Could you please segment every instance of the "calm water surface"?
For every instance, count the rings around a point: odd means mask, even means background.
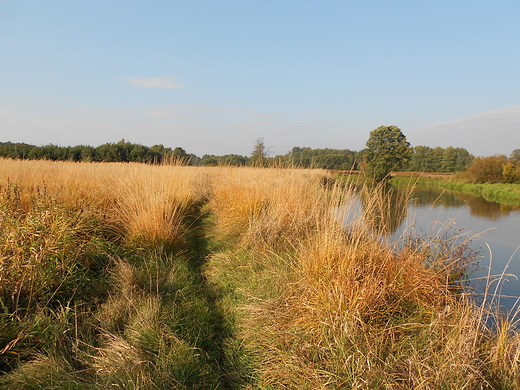
[[[514,207],[487,201],[482,198],[471,195],[425,189],[415,189],[408,207],[407,215],[400,221],[394,222],[390,239],[396,239],[407,233],[407,229],[412,229],[416,233],[427,235],[431,232],[436,232],[440,230],[448,232],[453,231],[458,233],[460,228],[465,238],[471,238],[469,244],[473,249],[481,251],[478,266],[469,277],[476,280],[489,274],[498,276],[504,272],[512,276],[503,277],[500,283],[492,283],[492,292],[498,286],[502,296],[499,302],[505,312],[512,312],[516,307],[517,298],[520,294],[520,283],[514,275],[520,277],[520,206]]]

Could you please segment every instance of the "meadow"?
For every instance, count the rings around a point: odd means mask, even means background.
[[[83,163],[0,160],[0,389],[454,389],[511,389],[520,388],[520,337],[513,319],[502,317],[491,304],[494,287],[491,276],[483,298],[477,301],[466,281],[469,269],[479,256],[468,249],[465,237],[440,234],[425,239],[410,232],[395,244],[384,240],[385,221],[396,212],[380,187],[355,189],[324,170],[153,165],[130,163]]]

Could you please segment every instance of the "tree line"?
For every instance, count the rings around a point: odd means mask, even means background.
[[[172,148],[161,145],[146,146],[122,140],[116,143],[106,143],[96,147],[82,145],[65,147],[51,144],[42,146],[37,146],[24,143],[0,142],[0,157],[18,159],[42,159],[58,161],[115,162],[135,162],[157,164],[172,162],[197,166],[285,166],[305,168],[316,168],[340,170],[367,170],[374,169],[370,163],[376,154],[387,166],[382,171],[384,176],[388,170],[398,170],[416,172],[429,172],[450,173],[465,172],[467,180],[475,183],[492,182],[506,182],[513,183],[520,182],[520,149],[515,149],[509,158],[504,155],[476,158],[465,149],[460,147],[436,147],[420,146],[410,147],[401,131],[394,126],[386,127],[382,126],[372,132],[366,148],[360,151],[345,149],[294,147],[286,154],[270,157],[268,149],[261,138],[257,140],[250,157],[236,154],[196,156],[187,152],[181,147]],[[398,164],[385,152],[384,148],[394,151],[401,143],[403,148],[398,154],[400,158]],[[393,136],[395,141],[395,146],[390,141]]]
[[[43,159],[55,161],[114,162],[136,162],[158,164],[168,161],[176,161],[187,165],[204,166],[217,166],[221,165],[242,166],[291,166],[305,168],[317,168],[341,170],[362,170],[367,149],[356,151],[345,149],[294,147],[287,154],[270,157],[262,139],[258,139],[250,156],[245,156],[236,154],[218,155],[204,155],[200,157],[189,153],[180,147],[172,148],[161,145],[154,145],[150,147],[121,140],[116,143],[106,143],[96,147],[82,145],[76,146],[60,146],[51,144],[42,146],[37,146],[24,143],[0,142],[0,157],[18,159]],[[412,147],[409,161],[401,168],[406,171],[433,172],[462,172],[474,158],[466,149],[449,147],[445,149],[440,147],[432,148],[425,146]]]
[[[82,145],[65,147],[51,144],[43,146],[37,146],[24,143],[0,142],[0,157],[18,159],[43,159],[55,161],[122,162],[162,163],[166,161],[179,161],[187,165],[216,166],[220,165],[243,166],[291,166],[305,168],[317,168],[341,170],[363,170],[363,161],[366,150],[356,151],[345,149],[294,147],[287,154],[269,157],[263,142],[258,142],[250,156],[234,154],[220,155],[205,155],[201,157],[188,153],[181,147],[172,148],[161,145],[146,146],[123,141],[115,143],[108,143],[95,147]],[[473,158],[464,148],[430,148],[426,146],[413,147],[410,162],[403,170],[429,172],[462,172]]]
[[[179,147],[173,149],[162,145],[156,145],[149,147],[128,142],[122,140],[117,143],[108,143],[95,147],[82,145],[65,147],[51,144],[43,146],[37,146],[24,143],[0,142],[0,157],[18,159],[26,159],[35,160],[42,159],[55,161],[92,162],[130,162],[153,163],[161,163],[167,160],[180,160],[190,164],[198,158],[194,155],[190,155],[183,149]]]
[[[458,178],[471,183],[520,183],[520,149],[514,150],[509,158],[504,155],[474,158],[466,149],[450,147],[445,149],[420,146],[412,148],[399,128],[395,126],[381,126],[371,132],[367,142],[363,160],[367,176],[377,181],[383,181],[390,177],[390,172],[398,170],[407,170],[415,172],[446,172],[450,173],[461,172]]]

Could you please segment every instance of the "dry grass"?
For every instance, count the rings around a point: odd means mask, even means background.
[[[201,200],[194,197],[196,193],[194,188],[193,177],[187,168],[163,166],[162,167],[130,165],[121,170],[121,176],[115,187],[110,190],[109,195],[113,202],[109,210],[109,221],[116,230],[128,241],[140,241],[155,244],[174,244],[182,239],[181,223],[195,202]]]
[[[316,214],[323,211],[324,204],[319,202],[331,196],[320,184],[328,175],[327,171],[313,170],[315,171],[253,168],[222,168],[220,174],[214,182],[212,195],[209,204],[211,211],[216,217],[215,231],[218,237],[226,239],[233,238],[239,238],[242,245],[249,246],[263,245],[268,247],[282,243],[287,246],[293,245],[315,227],[316,222]]]
[[[389,222],[403,219],[405,212],[394,205],[407,206],[407,197],[390,201],[382,188],[366,189],[359,196],[349,187],[328,186],[325,190],[318,177],[305,177],[301,171],[261,171],[245,171],[238,171],[221,187],[217,184],[210,204],[217,217],[216,227],[224,237],[242,245],[215,258],[211,271],[215,277],[234,281],[242,299],[243,335],[257,362],[261,388],[390,388],[417,389],[458,388],[472,389],[515,388],[519,366],[520,343],[510,321],[503,322],[508,329],[497,336],[484,320],[484,311],[462,293],[456,281],[473,262],[472,252],[464,251],[466,240],[439,236],[419,243],[405,239],[398,245],[391,245],[379,237],[386,234]],[[508,345],[507,354],[496,353],[496,344]],[[344,216],[356,216],[345,230]]]
[[[46,290],[33,282],[50,270],[48,259],[54,259],[54,269],[59,270],[72,259],[87,268],[100,247],[92,245],[92,237],[107,237],[122,245],[130,258],[112,256],[111,283],[107,296],[88,317],[93,324],[81,339],[82,327],[73,322],[81,318],[64,305],[55,307],[55,318],[65,318],[52,339],[84,347],[66,358],[59,342],[50,342],[0,381],[5,388],[47,388],[42,378],[59,378],[71,388],[85,388],[87,382],[95,388],[220,388],[224,365],[223,322],[238,321],[239,339],[225,341],[249,352],[250,361],[238,357],[233,364],[255,367],[254,386],[261,388],[317,389],[322,388],[399,389],[512,389],[520,387],[520,341],[515,322],[495,316],[495,324],[483,320],[489,315],[485,306],[477,307],[457,282],[473,259],[457,239],[436,235],[431,241],[406,238],[394,246],[384,239],[390,221],[402,220],[404,213],[394,204],[407,205],[407,197],[390,202],[383,188],[367,189],[360,194],[352,188],[334,184],[323,170],[231,168],[204,168],[126,164],[95,164],[0,160],[2,242],[0,282],[4,301]],[[210,236],[219,252],[213,254],[204,276],[191,260],[170,255],[184,249],[193,224],[195,211],[204,201],[211,220],[199,245]],[[22,332],[17,328],[3,343],[2,357],[21,342]],[[216,285],[227,292],[225,310],[219,310],[220,300],[210,287]],[[33,319],[45,318],[45,332],[50,332],[52,315],[42,310]],[[251,385],[250,378],[227,385],[231,388]],[[225,366],[238,377],[249,370]],[[55,297],[56,285],[46,289]],[[43,267],[28,266],[27,259]],[[23,293],[22,286],[33,286]],[[15,303],[7,311],[17,310]],[[24,332],[34,331],[29,325]]]
[[[202,170],[173,165],[155,166],[140,164],[108,163],[81,163],[38,161],[0,160],[0,188],[13,189],[24,194],[25,200],[35,196],[47,196],[60,202],[103,219],[106,226],[130,243],[135,240],[151,241],[157,243],[174,243],[181,239],[180,224],[193,204],[204,199],[209,189],[206,173]]]
[[[98,272],[105,267],[107,261],[103,247],[99,245],[100,234],[96,227],[96,221],[89,217],[46,196],[31,196],[19,190],[3,189],[0,193],[0,302],[4,311],[21,315],[29,308],[44,306],[61,297],[75,292],[91,297],[95,296],[96,283],[90,282],[88,278],[95,278]]]

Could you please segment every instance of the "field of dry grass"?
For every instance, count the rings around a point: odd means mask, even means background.
[[[390,389],[514,389],[520,387],[520,337],[512,321],[496,316],[485,322],[491,313],[487,305],[476,305],[459,281],[475,258],[453,237],[439,246],[440,235],[430,241],[404,237],[397,243],[388,243],[383,237],[388,213],[399,213],[380,190],[334,183],[325,170],[165,166],[0,160],[0,389],[83,389],[90,388],[160,389],[182,388],[189,389],[312,389],[329,388]]]

